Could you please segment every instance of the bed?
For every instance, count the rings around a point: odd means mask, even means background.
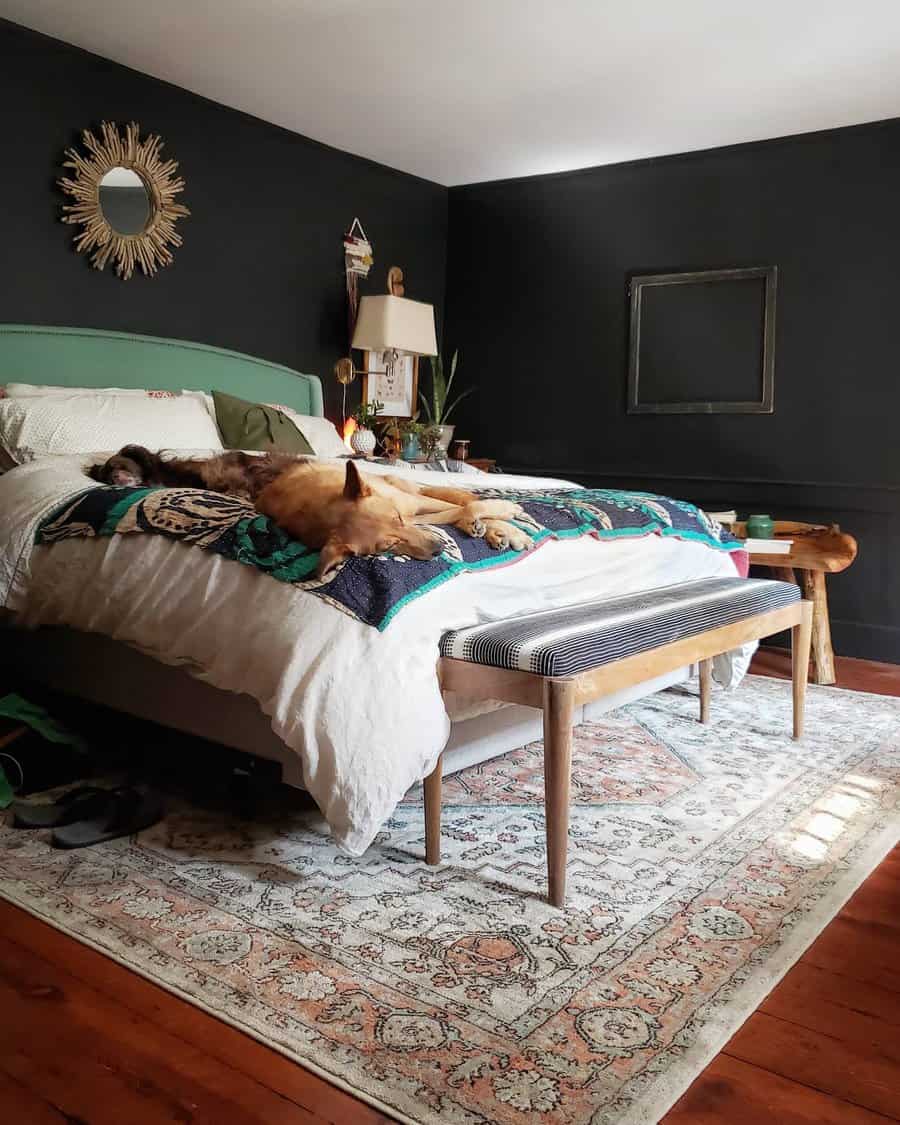
[[[442,632],[493,617],[735,572],[737,556],[712,544],[653,534],[603,543],[589,535],[566,542],[554,539],[511,566],[464,573],[410,604],[383,630],[349,618],[326,601],[210,554],[188,551],[177,543],[131,535],[77,539],[35,548],[35,528],[61,501],[91,484],[81,476],[84,455],[42,459],[0,476],[0,599],[8,633],[3,648],[20,669],[58,689],[277,762],[287,783],[310,789],[340,846],[357,855],[365,849],[405,789],[429,773],[442,749],[447,774],[541,737],[540,715],[528,708],[475,705],[442,694],[436,678],[437,646]],[[323,403],[319,378],[252,357],[195,343],[84,329],[0,324],[0,383],[206,391],[213,387],[251,400],[282,403],[301,414],[322,417]],[[575,490],[573,482],[488,475],[466,478],[466,487]],[[605,699],[592,713],[685,678],[684,670]],[[735,681],[734,665],[723,661],[718,678]]]

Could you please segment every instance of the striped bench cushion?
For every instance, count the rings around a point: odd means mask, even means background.
[[[801,598],[797,585],[771,580],[722,577],[675,585],[604,601],[569,606],[457,630],[443,635],[440,647],[441,655],[478,664],[563,678],[794,603]]]

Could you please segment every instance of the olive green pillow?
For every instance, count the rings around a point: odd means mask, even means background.
[[[313,454],[313,449],[293,421],[279,409],[265,404],[251,402],[213,389],[212,394],[215,406],[216,419],[224,447],[231,449],[271,451],[299,454]]]

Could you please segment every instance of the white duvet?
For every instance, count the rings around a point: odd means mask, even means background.
[[[61,625],[97,632],[127,643],[165,663],[179,665],[218,688],[250,694],[270,718],[274,732],[300,756],[306,786],[327,819],[337,843],[352,854],[362,854],[408,788],[432,770],[451,729],[435,673],[439,638],[446,630],[487,620],[711,576],[736,574],[731,556],[698,543],[660,537],[599,541],[591,537],[546,543],[511,566],[461,575],[405,606],[383,633],[354,620],[317,597],[211,553],[151,535],[114,535],[109,538],[78,538],[48,546],[33,546],[36,524],[68,497],[91,484],[81,472],[84,456],[47,458],[24,465],[0,477],[0,600],[24,626]],[[565,487],[569,481],[495,475],[465,477],[465,487]]]

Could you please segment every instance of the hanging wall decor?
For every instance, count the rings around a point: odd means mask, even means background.
[[[372,247],[358,218],[356,216],[344,237],[345,268],[348,303],[348,352],[353,336],[359,303],[358,279],[367,277],[374,260]]]
[[[63,206],[62,222],[82,225],[83,229],[73,238],[76,252],[90,254],[93,267],[101,271],[110,260],[118,276],[125,280],[130,279],[137,264],[148,277],[173,261],[172,247],[181,246],[182,239],[175,229],[176,220],[190,214],[188,207],[174,201],[186,185],[177,174],[178,162],[161,158],[162,140],[158,135],[149,135],[141,142],[138,122],[127,124],[123,137],[117,124],[103,121],[99,140],[90,130],[83,130],[82,141],[87,153],[74,148],[66,149],[64,165],[75,173],[60,179],[57,184],[76,201]]]

